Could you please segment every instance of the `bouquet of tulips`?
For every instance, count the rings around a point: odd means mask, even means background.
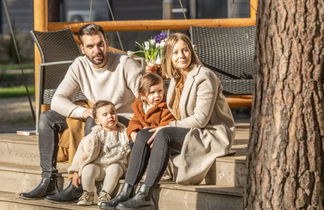
[[[163,50],[167,36],[167,34],[162,32],[154,37],[142,43],[134,42],[138,45],[139,49],[139,50],[135,52],[128,52],[128,54],[135,54],[145,58],[146,67],[147,66],[161,65],[162,57]]]

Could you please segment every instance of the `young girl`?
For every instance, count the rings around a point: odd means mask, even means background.
[[[108,101],[98,101],[93,108],[93,116],[97,125],[92,128],[92,132],[81,140],[80,144],[74,157],[71,166],[68,171],[73,174],[72,184],[77,187],[80,183],[80,178],[84,190],[83,194],[79,199],[78,205],[89,205],[94,204],[94,197],[95,181],[100,181],[104,180],[102,190],[98,197],[98,206],[102,202],[108,202],[111,198],[111,194],[115,188],[120,178],[125,173],[127,162],[127,156],[130,151],[129,142],[126,135],[125,128],[118,120],[116,110],[114,104]]]
[[[143,129],[155,128],[155,127],[167,125],[169,122],[174,120],[173,116],[168,109],[165,100],[165,95],[163,79],[159,75],[152,73],[147,73],[140,79],[139,90],[139,98],[132,104],[132,108],[134,113],[133,118],[131,119],[127,128],[127,134],[129,138],[133,141],[135,141],[138,132]]]

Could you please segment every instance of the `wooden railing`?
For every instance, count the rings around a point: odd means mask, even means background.
[[[153,20],[131,21],[99,21],[94,23],[102,26],[105,31],[136,31],[169,30],[188,30],[191,26],[214,27],[231,27],[248,26],[255,25],[255,19],[251,18],[238,18],[236,19],[200,19],[178,20]],[[56,22],[48,23],[48,31],[52,31],[59,30],[65,28],[70,28],[73,32],[77,32],[84,23],[78,23]]]

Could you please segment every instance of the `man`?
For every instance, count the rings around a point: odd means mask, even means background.
[[[47,200],[66,202],[78,199],[82,193],[82,187],[76,188],[70,184],[66,189],[54,195],[58,170],[56,168],[56,160],[58,149],[58,134],[63,132],[67,128],[66,117],[75,118],[82,120],[86,120],[85,134],[89,133],[93,124],[91,108],[87,109],[72,103],[72,97],[76,92],[81,91],[90,102],[94,103],[99,100],[108,100],[114,103],[122,121],[123,117],[123,113],[131,113],[131,104],[137,94],[138,86],[142,71],[142,69],[138,63],[126,55],[113,52],[107,51],[108,41],[102,28],[95,24],[87,24],[80,28],[78,36],[81,43],[80,47],[84,56],[77,57],[69,68],[63,80],[58,87],[53,97],[50,110],[42,113],[40,117],[39,130],[39,140],[40,162],[42,173],[42,179],[40,184],[33,190],[27,193],[21,193],[20,197],[24,199],[33,199],[46,197]]]

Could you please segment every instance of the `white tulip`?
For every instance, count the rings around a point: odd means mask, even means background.
[[[160,43],[156,43],[156,48],[159,49],[160,47]]]
[[[150,46],[149,47],[150,43],[147,41],[145,41],[144,44],[145,48],[144,46],[145,50],[149,50]]]
[[[133,51],[127,51],[127,55],[130,56],[132,56],[136,53]]]
[[[165,40],[162,40],[160,43],[160,47],[161,49],[164,48],[165,44]]]
[[[159,65],[163,63],[162,62],[160,56],[158,56],[155,62],[155,63]]]
[[[154,46],[156,42],[155,39],[151,39],[150,42],[151,46]]]

